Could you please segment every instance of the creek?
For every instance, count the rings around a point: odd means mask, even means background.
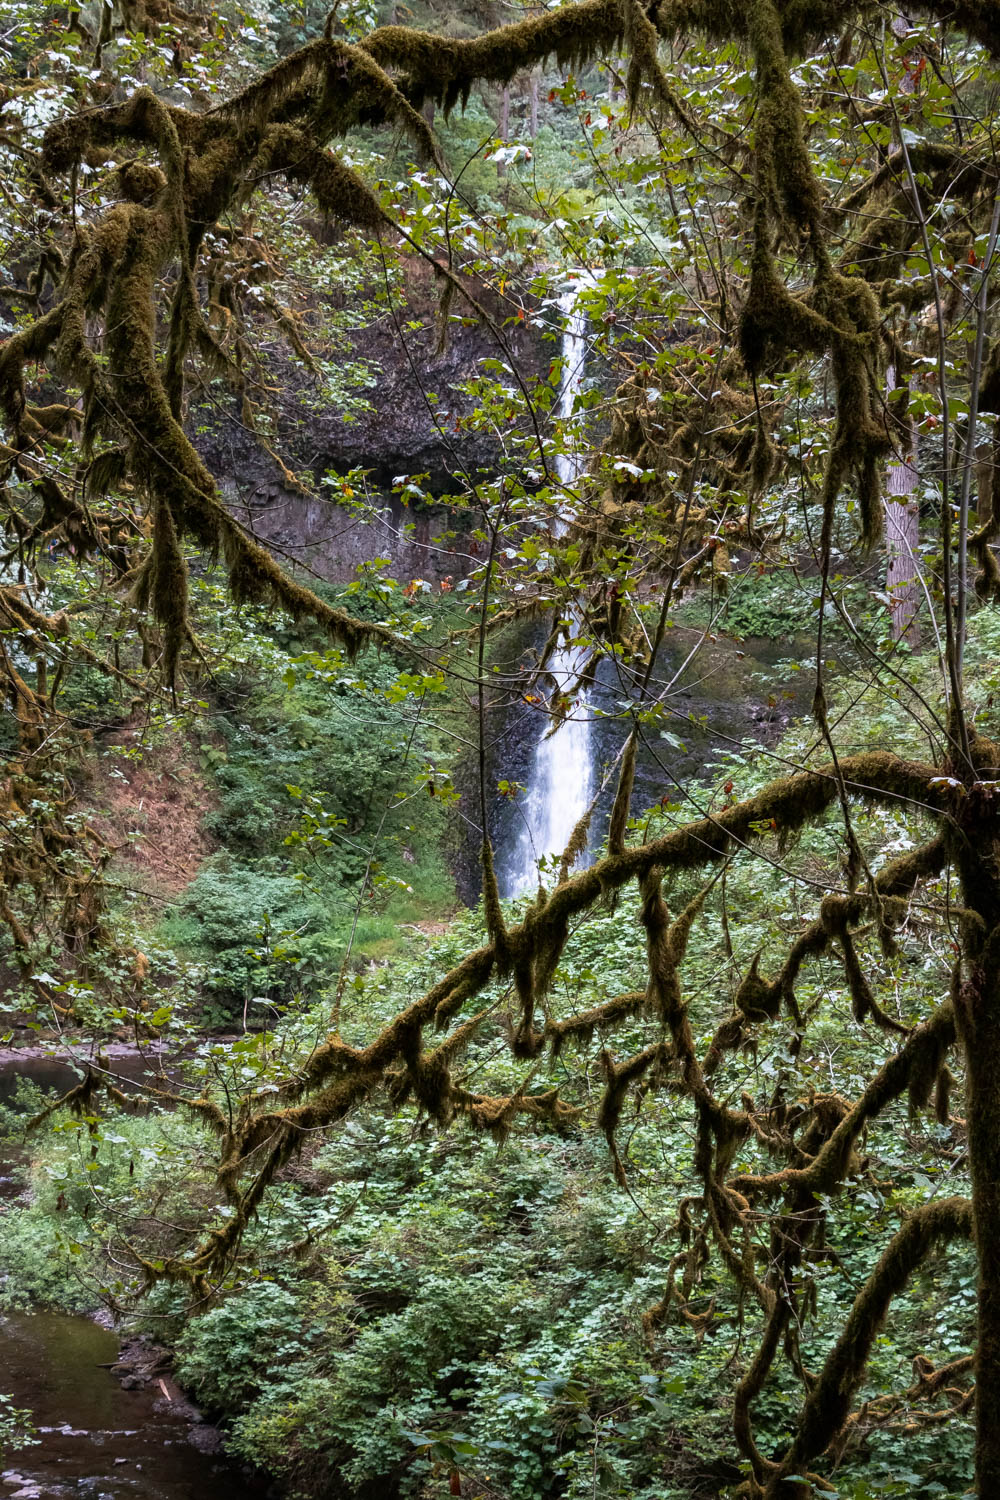
[[[91,1318],[45,1311],[0,1314],[0,1392],[12,1396],[14,1406],[30,1411],[38,1443],[8,1452],[0,1468],[0,1500],[66,1500],[77,1496],[97,1500],[239,1500],[265,1496],[267,1490],[219,1452],[219,1433],[204,1421],[165,1372],[156,1372],[141,1388],[125,1389],[111,1368],[119,1359],[120,1336]],[[33,1055],[18,1057],[11,1051],[0,1052],[0,1101],[11,1096],[18,1077],[28,1077],[46,1087],[64,1091],[79,1079],[70,1066],[31,1050]],[[7,1152],[0,1167],[0,1211],[16,1211],[14,1201],[20,1193],[15,1154]],[[149,1065],[135,1053],[116,1054],[112,1064],[118,1078],[138,1083]]]

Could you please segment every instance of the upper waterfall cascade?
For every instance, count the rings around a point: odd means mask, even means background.
[[[562,855],[579,820],[587,810],[593,793],[593,716],[586,688],[576,686],[588,653],[571,639],[579,620],[573,614],[546,668],[555,688],[554,698],[569,700],[564,720],[552,731],[546,720],[535,752],[530,783],[522,807],[523,821],[518,841],[509,864],[506,894],[513,897],[533,891],[538,883],[538,862],[541,858]],[[564,322],[560,351],[563,381],[556,413],[561,420],[570,419],[585,375],[587,318],[579,303],[579,291],[589,283],[581,277],[560,296],[559,307]],[[579,479],[585,463],[573,444],[556,457],[556,470],[562,485],[570,489]],[[556,537],[566,533],[565,512],[556,517],[553,528]]]

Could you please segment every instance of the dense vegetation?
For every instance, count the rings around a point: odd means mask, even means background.
[[[79,1080],[59,1098],[22,1081],[1,1115],[26,1191],[0,1219],[4,1303],[109,1310],[171,1342],[182,1381],[226,1424],[232,1446],[298,1495],[803,1499],[1000,1494],[1000,925],[996,433],[1000,375],[994,292],[1000,212],[994,130],[1000,10],[988,3],[893,8],[828,0],[585,0],[547,8],[223,5],[6,3],[3,88],[0,673],[4,686],[0,952],[10,1033],[70,1058]],[[563,850],[539,849],[537,894],[503,898],[504,845],[525,821],[535,739],[594,715],[595,792]],[[139,1099],[125,1092],[109,1043],[127,1038],[153,1062]],[[18,1442],[30,1418],[5,1401],[0,1442]]]

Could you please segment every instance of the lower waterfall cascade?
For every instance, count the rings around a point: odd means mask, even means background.
[[[534,755],[530,784],[521,808],[522,821],[519,836],[508,864],[505,893],[509,898],[533,892],[538,882],[538,861],[544,857],[561,856],[593,796],[593,716],[586,687],[575,687],[588,653],[571,639],[579,618],[573,613],[546,667],[557,697],[570,699],[564,719],[554,728],[546,721]],[[558,298],[563,324],[560,352],[563,380],[556,412],[560,419],[570,419],[585,375],[587,316],[579,304],[579,292],[592,283],[582,274]],[[556,457],[556,473],[566,488],[578,481],[586,465],[574,447]],[[556,537],[564,534],[568,525],[562,512],[555,520],[553,529]]]

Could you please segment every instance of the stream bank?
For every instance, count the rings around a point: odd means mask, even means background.
[[[0,1480],[0,1495],[11,1500],[67,1500],[71,1496],[90,1496],[97,1500],[232,1500],[266,1494],[266,1488],[229,1461],[221,1452],[221,1437],[186,1400],[166,1374],[143,1376],[135,1372],[135,1352],[122,1368],[118,1335],[88,1318],[45,1311],[0,1316],[4,1390],[12,1393],[16,1405],[31,1410],[38,1443],[7,1454]]]
[[[29,1446],[6,1452],[0,1465],[0,1500],[68,1500],[72,1495],[110,1500],[265,1500],[267,1484],[226,1457],[221,1435],[184,1396],[170,1376],[170,1355],[141,1339],[125,1340],[97,1318],[43,1310],[0,1314],[0,1392],[10,1396],[15,1407],[29,1411],[37,1440]],[[61,1091],[77,1080],[71,1067],[34,1049],[24,1049],[32,1054],[20,1060],[12,1049],[0,1056],[0,1099],[10,1096],[18,1077],[30,1077],[43,1086]],[[20,1198],[16,1149],[0,1156],[0,1212],[11,1212]],[[149,1064],[124,1050],[114,1060],[116,1074],[138,1078]]]

